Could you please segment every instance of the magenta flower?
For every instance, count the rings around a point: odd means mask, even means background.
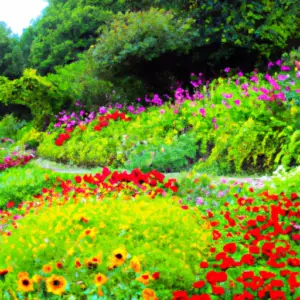
[[[206,112],[204,108],[200,108],[199,112],[204,118],[206,116]]]
[[[268,65],[269,70],[272,66],[274,66],[274,63],[273,62],[269,62]]]
[[[281,66],[281,71],[290,71],[290,67],[288,66]]]
[[[276,61],[276,65],[279,66],[281,65],[281,60],[280,59]]]
[[[105,114],[107,111],[107,109],[103,106],[99,108],[99,113],[101,114]]]
[[[230,68],[228,67],[223,70],[227,73],[230,72]]]
[[[297,71],[296,77],[299,78],[300,78],[300,70],[298,73]]]
[[[238,76],[240,76],[240,77],[244,75],[241,71],[240,73],[239,71]]]
[[[212,121],[212,123],[216,123],[216,118],[213,118]]]
[[[250,79],[250,81],[252,81],[256,83],[258,83],[258,77],[254,76],[253,75]]]
[[[240,99],[239,101],[238,99],[233,102],[238,106],[240,106],[240,102],[241,104]]]

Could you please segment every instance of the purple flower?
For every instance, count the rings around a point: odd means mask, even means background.
[[[279,74],[278,76],[278,80],[282,81],[286,80],[289,76],[287,75]]]
[[[115,106],[117,109],[120,109],[124,106],[122,104],[116,103]]]
[[[241,71],[240,73],[239,71],[238,76],[240,76],[240,77],[244,75]]]
[[[290,71],[290,67],[288,66],[281,66],[281,71]]]
[[[280,59],[276,61],[276,65],[279,66],[281,65],[281,60]]]
[[[212,123],[216,123],[216,118],[213,118],[212,121]]]
[[[268,65],[269,70],[272,66],[274,66],[274,63],[273,62],[269,62]]]
[[[135,109],[134,106],[130,105],[132,106],[128,106],[127,108],[129,112],[134,112]]]
[[[204,108],[200,108],[199,112],[204,118],[206,116],[206,112]]]
[[[297,71],[296,77],[299,78],[300,78],[300,70],[298,73]]]
[[[227,73],[230,72],[230,68],[228,67],[223,70]]]
[[[192,84],[194,88],[196,88],[200,85],[196,82],[194,81],[189,82],[191,83],[191,86]]]

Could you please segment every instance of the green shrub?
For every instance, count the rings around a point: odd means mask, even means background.
[[[107,26],[102,27],[102,32],[97,43],[94,48],[92,47],[92,55],[95,61],[96,68],[101,75],[109,70],[112,74],[122,72],[127,68],[133,68],[137,62],[144,61],[149,61],[168,52],[174,52],[186,53],[191,49],[194,32],[192,28],[193,19],[179,19],[170,11],[161,10],[153,8],[147,11],[120,13],[116,14],[112,22]]]

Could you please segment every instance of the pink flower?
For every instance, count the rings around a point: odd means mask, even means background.
[[[222,93],[223,97],[227,99],[228,99],[232,98],[233,94],[230,94]]]
[[[270,68],[275,65],[274,64],[273,62],[269,62],[268,64],[268,68]]]
[[[235,100],[234,103],[238,106],[240,106],[240,100]]]
[[[200,108],[199,112],[204,118],[206,116],[206,112],[204,108]]]
[[[289,76],[287,75],[279,74],[278,76],[278,80],[282,81],[286,80]]]
[[[290,67],[288,66],[281,66],[281,71],[290,71]]]
[[[276,65],[279,66],[281,65],[281,60],[280,59],[276,61]]]
[[[238,76],[240,76],[240,77],[244,75],[241,71],[240,73],[239,71]]]
[[[230,72],[230,68],[228,67],[223,70],[227,73]]]
[[[213,118],[212,121],[212,123],[216,123],[216,118]]]

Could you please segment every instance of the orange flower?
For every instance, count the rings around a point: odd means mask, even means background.
[[[137,278],[135,279],[138,281],[144,284],[144,285],[148,285],[149,283],[150,278],[150,274],[149,273],[145,273],[143,274]]]
[[[50,265],[45,265],[42,267],[42,271],[47,274],[51,272],[52,270],[52,266]]]
[[[113,251],[113,255],[110,261],[109,268],[108,266],[109,270],[110,270],[119,266],[120,266],[125,263],[125,262],[127,258],[127,252],[126,250],[122,248],[119,248]]]
[[[97,293],[99,297],[100,295],[100,297],[104,295],[104,294],[101,288],[100,287],[99,285]]]
[[[96,286],[100,286],[105,284],[108,280],[106,276],[103,274],[99,273],[95,276],[94,281]]]
[[[137,273],[141,272],[141,263],[139,258],[137,257],[133,257],[130,262],[130,267]]]
[[[143,290],[142,294],[143,300],[158,300],[158,299],[156,295],[155,291],[149,288],[147,288]]]

